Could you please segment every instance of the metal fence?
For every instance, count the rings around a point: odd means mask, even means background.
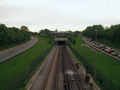
[[[117,86],[109,79],[103,74],[98,70],[96,68],[96,80],[95,80],[97,84],[98,84],[101,89],[102,90],[120,90],[120,87]],[[69,46],[71,49],[75,54],[81,61],[84,67],[86,68],[87,65],[88,67],[88,72],[92,77],[94,80],[94,66],[91,64],[85,59],[77,52],[69,45]]]
[[[8,84],[3,90],[17,90],[21,85],[30,75],[35,69],[36,66],[41,62],[43,58],[43,54],[44,54],[44,56],[48,54],[48,52],[52,49],[54,45],[53,44],[50,48],[45,51],[42,55],[41,55],[32,63],[25,69],[24,70],[24,71],[20,73],[17,77]]]

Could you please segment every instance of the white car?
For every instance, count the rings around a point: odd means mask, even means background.
[[[111,54],[115,56],[119,55],[118,54],[118,52],[112,52]]]
[[[118,53],[118,57],[120,58],[120,53]]]

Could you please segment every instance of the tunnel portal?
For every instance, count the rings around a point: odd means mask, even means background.
[[[65,41],[58,41],[58,45],[65,45]]]
[[[57,45],[67,45],[69,42],[67,36],[68,35],[56,35],[55,37],[54,44]]]

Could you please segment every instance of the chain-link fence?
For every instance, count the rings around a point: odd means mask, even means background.
[[[102,90],[120,90],[120,87],[117,86],[103,74],[98,70],[96,68],[96,80],[95,80],[97,84],[98,84],[101,89]],[[69,46],[71,49],[75,54],[81,61],[81,62],[86,69],[86,66],[88,66],[88,72],[92,77],[94,80],[94,66],[91,64],[85,59],[77,52],[69,45]]]
[[[45,57],[51,49],[52,49],[54,45],[53,44],[50,48],[45,51],[42,55],[41,55],[32,63],[25,69],[24,70],[24,71],[20,73],[17,77],[8,84],[3,90],[17,90],[20,86],[29,76],[35,69],[36,66],[41,62],[43,58],[43,54],[44,54]]]

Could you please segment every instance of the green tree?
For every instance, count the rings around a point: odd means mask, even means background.
[[[26,31],[30,32],[29,31],[29,30],[27,26],[21,26],[21,28],[19,29]]]
[[[55,28],[55,32],[58,32],[57,28],[56,30]]]
[[[97,25],[89,26],[84,30],[82,31],[82,35],[86,36],[94,40],[95,40],[95,34],[94,30],[98,29],[96,30],[98,30],[97,34],[98,40],[107,41],[111,42],[114,44],[110,44],[108,45],[113,45],[111,46],[118,48],[116,47],[120,48],[120,47],[118,47],[120,43],[119,44],[120,38],[120,24],[116,24],[118,25],[111,25],[111,27],[107,28],[109,27],[105,28],[101,25]]]
[[[20,30],[19,28],[13,27],[9,27],[9,28],[3,24],[0,24],[0,46],[4,47],[8,47],[7,48],[12,45],[16,45],[24,42],[28,40],[30,40],[31,34],[31,32],[28,32],[28,29],[27,31],[28,27],[26,30]]]

